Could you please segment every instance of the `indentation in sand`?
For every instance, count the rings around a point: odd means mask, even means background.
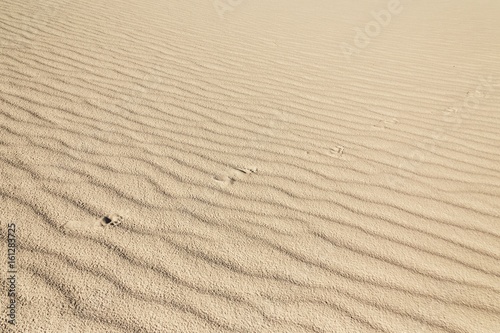
[[[104,228],[112,227],[116,227],[124,223],[129,217],[129,209],[116,213],[113,213],[106,215],[101,218],[90,219],[78,220],[69,220],[60,227],[69,230],[98,230]]]
[[[248,168],[233,168],[229,171],[227,175],[221,176],[214,176],[213,179],[218,183],[224,186],[231,185],[235,183],[236,181],[244,179],[250,175],[256,173],[258,168],[254,167],[250,167]]]

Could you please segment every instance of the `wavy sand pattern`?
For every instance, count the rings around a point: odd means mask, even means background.
[[[500,76],[499,1],[298,1],[167,1],[153,0],[69,1],[65,0],[25,1],[3,0],[0,4],[0,217],[4,259],[8,223],[17,223],[17,325],[7,324],[7,266],[1,265],[2,332],[360,332],[411,333],[415,332],[480,333],[500,332]]]

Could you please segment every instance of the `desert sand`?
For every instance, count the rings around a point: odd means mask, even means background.
[[[279,0],[135,1],[1,0],[0,5],[0,138],[1,332],[44,333],[207,332],[490,333],[500,332],[500,1],[423,1]]]

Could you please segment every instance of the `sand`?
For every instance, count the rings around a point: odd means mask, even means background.
[[[3,0],[0,4],[0,138],[1,332],[87,332],[279,332],[500,333],[500,60],[500,1],[353,1],[245,0],[169,1],[151,0],[69,1],[65,0],[27,1]]]

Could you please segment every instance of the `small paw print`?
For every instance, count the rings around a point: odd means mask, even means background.
[[[337,157],[341,157],[343,155],[345,147],[341,146],[337,146],[334,148],[329,150],[330,155],[337,156]]]
[[[113,214],[103,217],[102,221],[102,225],[105,226],[109,225],[114,226],[120,225],[124,220],[124,217],[120,215],[116,214]]]
[[[380,120],[377,124],[373,125],[372,124],[372,128],[381,129],[390,129],[394,126],[399,123],[398,119],[394,118],[389,118],[391,119]]]

